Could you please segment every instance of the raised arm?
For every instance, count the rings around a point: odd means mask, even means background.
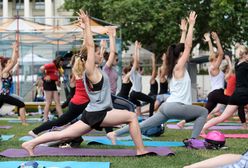
[[[102,59],[104,56],[104,52],[105,54],[107,44],[106,40],[101,40],[100,45],[101,49],[100,47],[100,55]]]
[[[185,19],[181,19],[181,21],[180,28],[182,32],[181,33],[180,43],[185,43],[186,34],[187,30],[187,20]]]
[[[84,11],[80,10],[80,13],[78,13],[80,19],[81,25],[84,24],[85,28],[85,44],[87,48],[87,56],[86,65],[85,63],[86,70],[85,70],[88,76],[94,75],[93,74],[96,67],[95,64],[95,48],[93,39],[91,30],[90,21],[88,16]]]
[[[139,63],[139,50],[141,46],[141,44],[137,41],[135,41],[135,46],[133,58],[134,59],[133,63],[133,67],[136,71],[137,70]]]
[[[184,73],[184,71],[185,65],[187,61],[189,58],[189,57],[191,50],[192,46],[193,32],[195,23],[197,16],[195,12],[193,11],[191,11],[188,20],[189,26],[188,30],[184,47],[184,51],[182,55],[179,59],[177,65],[176,63],[175,69],[176,71],[179,70]],[[178,75],[181,76],[181,75],[182,74]]]
[[[231,75],[233,70],[231,60],[229,56],[225,56],[226,61],[227,60],[228,65],[229,69],[228,67],[228,72],[225,73],[225,80],[227,81]]]
[[[110,43],[110,52],[109,57],[106,63],[107,66],[110,67],[111,67],[114,61],[115,57],[116,47],[115,49],[116,41],[116,29],[113,27],[108,27],[108,31],[107,33],[109,37]]]
[[[208,43],[210,55],[213,55],[214,53],[212,42],[210,37],[210,33],[205,33],[204,36],[204,41]]]
[[[9,64],[7,64],[7,65],[2,71],[2,73],[9,73],[10,71],[10,69],[11,71],[16,64],[19,56],[19,53],[18,46],[15,42],[12,46],[13,50],[12,51],[12,56]]]
[[[150,84],[153,84],[155,81],[156,75],[157,77],[156,68],[156,63],[155,54],[153,54],[151,58],[152,58],[152,76],[151,74]]]
[[[216,32],[213,32],[211,33],[212,37],[216,42],[218,53],[218,55],[217,60],[213,66],[215,67],[213,68],[219,68],[221,64],[223,57],[224,53],[222,47],[218,36]]]

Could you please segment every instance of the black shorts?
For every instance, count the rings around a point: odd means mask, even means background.
[[[56,81],[52,80],[48,81],[44,80],[43,83],[43,87],[45,91],[57,91]]]
[[[232,105],[236,105],[240,106],[243,105],[247,105],[248,103],[248,92],[247,90],[237,89],[236,89],[232,96],[229,98],[229,100],[228,104]]]
[[[101,111],[89,112],[88,113],[85,109],[84,112],[82,114],[81,120],[88,125],[93,129],[95,129],[100,131],[103,129],[100,126],[106,115],[108,111],[112,110],[112,108],[108,108],[106,109]]]

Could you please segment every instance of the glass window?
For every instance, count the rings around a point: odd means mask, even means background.
[[[45,4],[44,0],[35,0],[35,9],[43,9],[41,10],[45,9]]]
[[[24,9],[24,0],[16,0],[16,9]]]

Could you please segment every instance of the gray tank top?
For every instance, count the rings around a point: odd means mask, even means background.
[[[103,82],[101,90],[95,91],[94,91],[90,88],[89,81],[86,77],[85,71],[83,75],[83,80],[87,94],[88,94],[90,101],[85,110],[88,112],[93,112],[105,110],[113,107],[111,97],[111,90],[109,81],[108,77],[104,71],[100,70],[103,76]]]

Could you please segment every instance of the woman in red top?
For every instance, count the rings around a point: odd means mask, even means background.
[[[56,109],[57,112],[60,117],[62,114],[62,109],[60,103],[59,95],[57,89],[56,83],[59,79],[59,70],[61,67],[63,62],[63,58],[59,56],[51,63],[47,64],[46,64],[40,68],[41,72],[42,72],[45,74],[43,80],[44,80],[43,85],[43,86],[45,93],[46,102],[44,110],[44,114],[43,118],[45,122],[46,121],[48,120],[48,115],[50,106],[53,100],[55,101]]]
[[[37,137],[38,134],[42,132],[50,129],[55,126],[62,126],[67,124],[78,117],[84,110],[86,107],[89,101],[88,95],[87,94],[85,90],[85,86],[84,86],[82,78],[84,69],[82,63],[83,65],[83,63],[80,58],[76,58],[72,69],[72,72],[75,78],[76,88],[75,94],[74,95],[70,101],[68,111],[66,112],[60,117],[56,120],[46,122],[32,130],[33,131],[29,131],[29,135],[34,136],[32,137]]]

